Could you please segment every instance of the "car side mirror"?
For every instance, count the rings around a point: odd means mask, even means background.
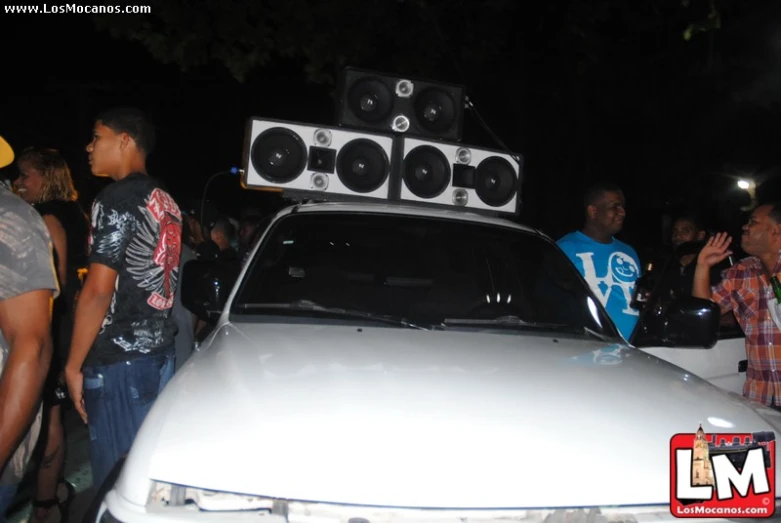
[[[657,342],[664,346],[686,348],[712,348],[718,340],[721,311],[718,305],[709,300],[688,296],[684,296],[674,300],[667,306],[660,319],[654,326],[657,332],[650,332]]]
[[[211,260],[193,260],[188,262],[183,266],[180,283],[182,292],[181,296],[183,305],[200,319],[212,324],[216,322],[225,306],[226,302],[240,271],[240,264]]]

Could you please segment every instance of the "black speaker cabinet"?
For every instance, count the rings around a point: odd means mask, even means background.
[[[339,126],[402,134],[451,141],[461,141],[465,100],[465,87],[458,85],[432,82],[427,80],[391,75],[374,71],[347,67],[340,78],[337,121]]]

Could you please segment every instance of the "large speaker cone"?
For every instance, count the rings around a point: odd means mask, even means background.
[[[403,165],[403,180],[409,190],[416,196],[420,198],[433,198],[440,195],[449,186],[451,175],[451,170],[449,162],[443,153],[434,147],[430,146],[419,146],[414,149],[405,157]]]
[[[509,202],[515,194],[517,189],[517,181],[515,172],[509,162],[503,158],[497,157],[490,157],[483,160],[477,167],[475,177],[475,190],[481,201],[488,205],[495,207],[499,207]]]
[[[348,94],[348,105],[356,117],[365,122],[378,122],[386,118],[389,114],[392,108],[393,103],[392,94],[387,85],[377,79],[371,78],[365,78],[353,84]]]
[[[379,144],[367,139],[357,139],[347,143],[338,153],[336,164],[337,175],[345,187],[359,193],[367,193],[378,189],[385,181],[389,173],[389,160],[386,153]]]
[[[457,114],[457,110],[455,102],[448,92],[434,87],[423,90],[419,93],[415,99],[414,105],[416,118],[419,125],[428,131],[435,134],[441,134],[449,130],[455,123]]]
[[[298,177],[303,171],[307,162],[307,148],[299,136],[293,131],[283,128],[271,128],[260,134],[255,140],[252,146],[250,156],[253,168],[260,176],[268,181],[278,184],[287,183]]]

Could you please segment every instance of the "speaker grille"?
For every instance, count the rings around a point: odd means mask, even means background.
[[[393,96],[388,86],[379,79],[374,77],[367,77],[357,81],[349,88],[348,97],[348,104],[350,109],[357,119],[363,122],[372,124],[384,121],[390,115],[393,104]]]
[[[344,186],[353,191],[360,193],[366,193],[374,191],[384,184],[389,174],[389,158],[383,149],[375,142],[365,139],[357,139],[347,143],[339,152],[337,159],[337,174]]]
[[[420,126],[433,135],[440,136],[456,125],[457,110],[455,102],[450,94],[445,90],[435,87],[429,87],[420,92],[415,98],[414,106],[415,108],[415,117]]]
[[[448,187],[451,177],[451,170],[449,162],[443,153],[434,147],[430,146],[419,146],[412,150],[406,157],[403,164],[403,180],[408,189],[416,196],[420,198],[433,198],[439,196]]]
[[[500,207],[506,204],[515,196],[517,189],[517,180],[515,171],[508,161],[504,158],[493,156],[485,159],[478,164],[475,175],[475,190],[480,200],[492,207]]]
[[[255,140],[251,149],[250,158],[253,167],[260,176],[266,180],[278,184],[287,183],[297,178],[305,169],[307,162],[307,150],[306,146],[299,136],[291,130],[279,127],[275,127],[262,132]]]

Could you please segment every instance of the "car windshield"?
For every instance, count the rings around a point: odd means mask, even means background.
[[[534,330],[565,332],[584,337],[617,338],[615,329],[574,267],[554,243],[538,235],[507,226],[425,217],[370,213],[291,213],[279,219],[267,233],[250,264],[231,307],[232,317],[240,322],[243,317],[263,315],[340,319],[356,323],[376,323],[399,327],[445,329],[488,329],[515,332]]]

